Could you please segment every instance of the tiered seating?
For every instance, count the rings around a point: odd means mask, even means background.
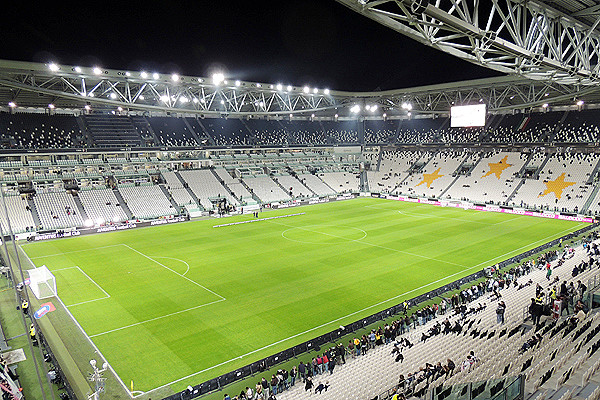
[[[78,194],[86,212],[88,218],[92,220],[95,223],[103,224],[104,223],[124,221],[128,219],[126,213],[121,207],[112,189],[105,188],[101,189],[82,190]]]
[[[365,120],[365,135],[364,140],[365,144],[384,144],[391,143],[394,139],[398,130],[399,124],[399,120],[389,120],[385,121],[381,120]]]
[[[164,194],[160,187],[155,185],[148,185],[144,186],[119,186],[118,189],[135,219],[149,219],[178,214],[177,210],[174,209],[170,201]]]
[[[384,151],[382,154],[381,164],[379,170],[373,170],[378,165],[371,163],[371,170],[367,171],[367,176],[369,183],[369,187],[370,191],[392,193],[395,188],[407,177],[409,168],[420,158],[423,153],[419,151]],[[377,160],[372,161],[376,162]]]
[[[442,125],[447,120],[424,118],[422,119],[409,119],[401,121],[397,141],[399,143],[432,143],[438,141],[438,131]]]
[[[276,181],[284,188],[286,189],[291,196],[295,198],[311,197],[315,194],[311,191],[297,179],[293,176],[283,174],[285,175],[280,175],[273,178]]]
[[[326,196],[336,194],[335,190],[331,188],[321,180],[318,176],[310,174],[299,174],[297,179],[318,196]]]
[[[164,170],[166,171],[162,171],[162,175],[165,180],[167,188],[173,199],[177,205],[181,206],[195,204],[194,200],[177,176],[175,172]]]
[[[254,144],[264,146],[281,146],[288,143],[288,138],[287,133],[280,123],[275,120],[269,120],[255,119],[246,121],[248,127],[249,127],[252,134],[252,140]]]
[[[290,121],[282,120],[280,122],[291,139],[291,143],[299,145],[313,145],[326,144],[327,140],[322,125],[317,121],[296,120]]]
[[[453,174],[461,164],[465,157],[464,152],[456,152],[439,152],[432,157],[420,173],[411,175],[405,180],[401,188],[402,193],[416,196],[435,197],[439,197],[455,178]]]
[[[323,127],[325,135],[329,138],[329,142],[334,144],[338,143],[345,144],[353,144],[358,143],[358,120],[351,120],[341,121],[341,120],[337,122],[331,121],[320,121]]]
[[[481,127],[467,127],[463,128],[449,128],[440,130],[439,134],[442,142],[447,143],[475,143],[479,142],[481,137],[485,133],[485,128]]]
[[[76,146],[77,137],[81,135],[81,132],[74,116],[56,115],[52,116],[41,114],[18,114],[0,113],[0,129],[3,139],[0,143],[1,148],[9,148],[13,147],[20,148],[72,148]]]
[[[111,115],[93,114],[84,117],[87,128],[93,142],[96,147],[136,147],[142,145],[142,140],[131,119],[125,116]]]
[[[190,147],[196,146],[199,144],[191,133],[186,124],[184,118],[162,117],[152,117],[147,119],[154,132],[158,138],[161,146],[185,147],[189,146]]]
[[[512,200],[513,204],[541,207],[548,209],[561,211],[581,209],[591,192],[592,186],[586,184],[598,161],[599,155],[595,154],[567,153],[555,153],[550,158],[539,175],[539,180],[527,179],[518,191]]]
[[[341,172],[334,172],[318,173],[319,177],[330,187],[334,189],[338,193],[343,193],[358,192],[360,184],[360,179],[358,174],[353,172],[339,171]]]
[[[5,194],[4,196],[13,233],[21,233],[28,230],[31,231],[35,229],[35,224],[32,215],[31,210],[28,209],[28,203],[25,197],[15,193],[16,194]],[[5,235],[9,232],[8,227],[8,222],[3,209],[0,213],[0,223],[2,227],[2,231]]]
[[[240,178],[236,178],[232,177],[226,169],[222,168],[216,168],[215,171],[218,176],[224,183],[235,197],[243,201],[246,201],[253,198],[251,194],[242,183]]]
[[[206,119],[201,121],[201,123],[218,146],[247,146],[252,144],[250,138],[251,134],[241,120],[237,119]]]
[[[252,176],[243,178],[244,181],[252,191],[262,202],[267,203],[287,201],[291,200],[291,197],[280,188],[269,176],[263,175],[259,176]]]
[[[226,198],[231,205],[238,205],[238,201],[229,194],[225,187],[221,184],[210,170],[182,170],[179,173],[189,186],[189,187],[198,199],[205,210],[213,210],[213,205],[210,199]]]
[[[484,155],[469,176],[462,175],[457,180],[448,190],[443,196],[454,199],[467,199],[478,202],[491,202],[502,203],[506,201],[519,183],[515,176],[521,169],[527,160],[526,155],[515,152],[492,152],[492,153]]]
[[[35,207],[37,212],[43,229],[62,229],[72,227],[80,227],[84,225],[83,217],[80,214],[72,195],[63,191],[58,191],[46,192],[38,191],[34,198]]]
[[[582,111],[570,111],[562,123],[554,138],[554,142],[562,143],[566,142],[575,143],[592,143],[600,141],[600,129],[598,125],[600,121],[598,117],[598,110],[584,110]]]

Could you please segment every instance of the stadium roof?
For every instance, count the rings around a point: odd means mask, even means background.
[[[571,85],[553,81],[532,80],[522,76],[512,75],[386,91],[368,92],[350,92],[300,86],[285,86],[274,83],[239,81],[232,81],[224,77],[197,77],[166,74],[150,74],[143,71],[112,70],[97,68],[0,60],[0,104],[5,110],[9,107],[44,109],[51,104],[55,110],[62,109],[72,112],[84,112],[91,109],[160,113],[187,114],[240,117],[265,116],[332,117],[354,117],[358,116],[381,117],[384,113],[389,117],[422,114],[447,114],[452,105],[486,103],[491,111],[507,111],[513,109],[528,109],[548,104],[552,106],[573,105],[576,100],[583,100],[587,103],[600,103],[600,88],[596,85]]]
[[[600,32],[598,28],[600,21],[600,5],[594,0],[492,0],[488,1],[468,0],[463,1],[443,0],[434,1],[424,0],[336,0],[351,9],[425,45],[435,48],[469,62],[504,73],[521,75],[531,79],[544,80],[576,85],[598,85],[600,81]]]

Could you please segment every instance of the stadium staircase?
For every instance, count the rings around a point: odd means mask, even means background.
[[[167,189],[164,184],[158,184],[159,187],[166,197],[170,202],[174,209],[177,210],[177,214],[180,214],[181,208],[175,201],[172,196]]]
[[[591,172],[586,184],[589,185],[593,184],[600,170],[600,158],[593,171]]]
[[[78,195],[73,195],[73,198],[78,210],[84,221],[88,219],[89,219],[89,217]]]
[[[547,154],[545,158],[538,168],[534,175],[533,179],[538,180],[540,174],[543,170],[548,161],[550,160],[551,156],[550,154]]]
[[[229,187],[223,180],[216,172],[214,168],[210,168],[210,170],[217,180],[226,191],[231,196],[237,201],[241,204],[242,203],[242,199],[237,197],[231,190]]]
[[[31,198],[27,198],[27,202],[30,208],[32,217],[35,225],[37,227],[42,226],[42,224],[39,215],[35,206],[35,201]]]
[[[217,145],[214,139],[210,134],[199,118],[197,121],[200,126],[203,129],[204,133],[203,131],[204,136],[208,138],[208,140],[212,146],[217,146]]]
[[[289,193],[288,189],[283,186],[279,181],[277,178],[277,176],[270,175],[270,176],[272,180],[283,192],[287,194]]]
[[[600,182],[599,181],[594,187],[591,193],[581,210],[581,214],[585,214],[591,205],[600,189]]]
[[[201,204],[200,201],[195,194],[188,185],[178,171],[174,171],[175,176],[178,178],[182,185],[183,186],[194,201],[203,211],[204,209]]]
[[[383,157],[383,152],[381,151],[378,152],[378,157],[376,171],[380,171],[382,159]]]
[[[519,171],[518,171],[513,179],[519,179],[519,181],[515,188],[507,198],[505,202],[509,204],[520,188],[525,182],[525,178],[523,178],[523,176],[526,170],[527,166],[532,159],[533,157],[533,153],[530,153],[527,158],[527,159]],[[537,169],[539,170],[535,172],[537,173],[542,170],[541,169]],[[544,166],[547,159],[547,157],[544,163],[544,164]]]
[[[84,119],[92,140],[96,147],[104,148],[109,147],[137,147],[144,144],[138,132],[129,118],[124,116],[88,115]]]
[[[117,188],[114,188],[113,191],[114,194],[117,199],[120,206],[123,209],[127,216],[128,220],[132,220],[133,219],[133,215],[121,194]]]
[[[360,179],[359,186],[360,184],[359,190],[362,192],[368,192],[370,191],[368,179],[366,170],[364,170],[360,172]]]
[[[148,121],[144,116],[131,116],[130,118],[134,127],[139,127],[143,132],[147,131],[150,135],[150,137],[146,138],[146,145],[148,145],[150,141],[152,143],[149,145],[159,145],[160,141],[151,125]]]
[[[183,121],[185,125],[188,129],[195,141],[199,144],[203,143],[202,142],[202,138],[196,133],[194,129],[188,121],[187,118],[183,118]]]

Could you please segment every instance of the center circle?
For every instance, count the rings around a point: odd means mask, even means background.
[[[340,244],[363,239],[368,235],[365,231],[361,229],[353,227],[333,225],[312,225],[308,226],[290,228],[282,232],[282,237],[291,241],[306,244]]]

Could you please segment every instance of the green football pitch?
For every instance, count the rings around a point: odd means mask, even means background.
[[[369,198],[350,200],[268,212],[260,217],[304,213],[296,216],[221,227],[213,225],[253,219],[251,215],[199,221],[27,244],[22,247],[36,266],[46,265],[56,277],[58,294],[85,332],[109,362],[123,382],[135,381],[135,390],[146,392],[169,385],[176,391],[215,377],[384,309],[583,227],[583,223],[432,206]]]

